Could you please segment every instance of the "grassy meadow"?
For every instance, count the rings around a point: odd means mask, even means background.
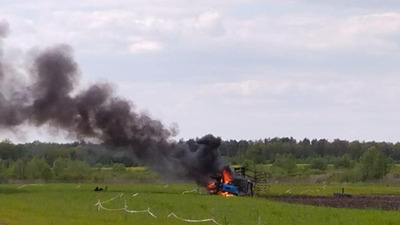
[[[172,217],[167,217],[171,212],[182,218],[198,220],[210,218],[223,225],[292,224],[304,225],[315,224],[360,224],[364,225],[375,224],[383,225],[400,224],[400,214],[395,211],[386,211],[371,209],[344,209],[299,205],[270,201],[262,198],[213,196],[196,192],[181,193],[198,188],[193,184],[100,184],[45,183],[41,184],[22,186],[18,184],[0,184],[0,225],[45,225],[50,224],[65,225],[69,224],[80,225],[87,224],[106,225],[133,224],[144,225],[157,224],[170,225],[192,224]],[[309,190],[320,190],[318,194],[325,194],[330,195],[334,191],[340,192],[342,185],[305,185],[271,184],[270,192],[276,194],[285,194],[290,188],[292,193],[299,193]],[[353,184],[345,187],[346,192],[384,194],[390,193],[399,194],[400,185],[389,186],[381,185]],[[103,207],[109,209],[122,209],[126,203],[128,210],[144,210],[148,209],[158,218],[153,218],[149,213],[128,213],[122,210],[116,211],[98,210],[96,204],[100,196]],[[103,187],[108,186],[108,190],[102,193],[92,191],[96,186]],[[195,224],[215,224],[209,221]]]

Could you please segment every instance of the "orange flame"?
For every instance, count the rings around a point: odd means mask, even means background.
[[[208,190],[210,194],[216,194],[217,189],[216,184],[215,182],[212,182],[206,186],[207,191]]]
[[[233,176],[229,168],[230,167],[225,167],[222,171],[222,183],[226,184],[230,183],[233,177]],[[231,197],[229,196],[234,196],[234,195],[228,192],[224,191],[219,191],[218,194],[224,196]]]
[[[232,175],[228,169],[224,168],[222,171],[222,183],[226,183],[225,184],[229,183],[232,179]]]
[[[205,187],[208,189],[216,188],[215,187],[215,182],[213,182],[209,184]]]
[[[220,191],[219,190],[218,195],[227,196],[225,197],[230,197],[234,196],[234,195],[228,192],[224,191]]]

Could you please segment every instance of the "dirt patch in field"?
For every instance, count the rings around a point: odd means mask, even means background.
[[[363,209],[368,208],[373,208],[385,210],[400,210],[400,196],[384,195],[354,195],[350,197],[336,196],[322,196],[300,195],[270,195],[265,197],[274,200],[286,202],[291,203],[311,205],[320,206],[337,207],[348,208],[359,208]]]

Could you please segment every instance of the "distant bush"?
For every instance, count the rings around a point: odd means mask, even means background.
[[[348,168],[346,169],[354,168],[355,164],[355,163],[351,158],[349,154],[344,154],[342,157],[338,158],[334,161],[334,166],[336,169],[343,168]]]
[[[371,147],[365,152],[364,152],[360,158],[360,169],[361,175],[363,180],[374,179],[379,179],[384,177],[389,171],[389,169],[388,158],[384,155],[375,147]]]
[[[255,169],[255,165],[253,161],[248,159],[244,161],[243,166],[247,169],[245,170],[250,170],[254,171]]]
[[[90,167],[86,161],[70,161],[65,169],[65,170],[61,175],[62,178],[68,180],[79,180],[90,179],[92,171]]]
[[[344,182],[349,183],[353,182],[353,183],[361,181],[362,176],[361,175],[360,170],[356,168],[357,169],[348,169],[340,172],[339,182]]]
[[[50,167],[47,163],[45,159],[41,157],[33,157],[27,164],[27,168],[26,175],[28,179],[40,179],[49,180],[51,177],[51,171]]]
[[[277,154],[274,162],[271,168],[273,170],[277,171],[279,170],[275,168],[279,168],[283,171],[288,174],[292,174],[296,171],[297,167],[296,162],[293,156],[294,155],[288,154],[283,155]]]
[[[324,159],[320,158],[315,158],[311,160],[310,167],[312,169],[322,170],[326,170],[327,168],[327,163]]]
[[[27,178],[27,166],[28,162],[27,159],[23,158],[21,158],[12,164],[12,175],[13,177],[18,179],[22,179],[22,180]]]
[[[1,159],[0,160],[0,180],[5,180],[7,177],[7,166],[5,165],[5,161]]]
[[[53,163],[52,170],[53,174],[56,179],[61,177],[66,169],[68,165],[71,160],[68,158],[57,158]]]
[[[287,170],[284,169],[280,167],[274,166],[272,166],[269,170],[267,174],[269,176],[267,177],[274,178],[283,178],[288,176],[289,175],[287,171]]]
[[[125,165],[121,163],[117,163],[113,164],[112,170],[115,172],[124,172],[126,169]]]

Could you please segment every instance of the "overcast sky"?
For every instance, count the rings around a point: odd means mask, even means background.
[[[4,57],[16,64],[22,64],[29,52],[62,43],[69,44],[74,50],[74,56],[79,65],[83,86],[106,81],[113,83],[117,93],[131,100],[139,111],[145,111],[168,126],[177,122],[180,131],[177,138],[194,138],[209,133],[228,139],[255,139],[271,137],[317,138],[400,142],[400,1],[396,0],[286,0],[223,0],[219,1],[211,0],[146,0],[140,1],[106,0],[55,1],[45,0],[0,0],[0,20],[7,21],[11,30],[4,42]],[[23,134],[4,131],[0,134],[0,139],[9,138],[15,141],[31,141],[35,139],[46,141],[61,139],[33,129],[27,129]]]

